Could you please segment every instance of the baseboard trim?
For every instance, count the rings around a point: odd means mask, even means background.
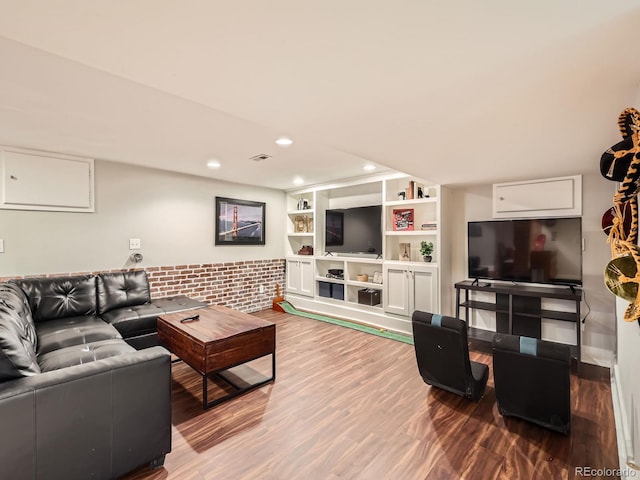
[[[636,478],[636,475],[626,475],[625,472],[630,472],[629,469],[638,470],[637,464],[634,458],[632,437],[628,427],[628,416],[623,404],[622,397],[620,377],[618,365],[615,363],[611,369],[611,391],[618,449],[621,480]]]

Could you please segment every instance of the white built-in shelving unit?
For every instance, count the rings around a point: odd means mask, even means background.
[[[298,308],[319,313],[341,317],[404,333],[411,333],[411,314],[416,308],[438,313],[449,289],[441,285],[449,285],[447,244],[442,239],[446,232],[446,223],[443,219],[446,189],[417,178],[401,174],[385,174],[303,189],[291,190],[287,194],[286,235],[287,299]],[[366,206],[382,205],[381,233],[383,240],[381,256],[340,254],[325,255],[325,210]],[[413,211],[413,230],[394,230],[394,210]],[[420,254],[420,244],[423,240],[432,242],[435,246],[431,262],[425,262]],[[332,278],[327,276],[330,270],[343,270],[343,278]],[[313,247],[313,255],[299,255],[303,246]],[[417,185],[422,186],[423,198],[417,198]],[[411,195],[406,191],[412,185]]]

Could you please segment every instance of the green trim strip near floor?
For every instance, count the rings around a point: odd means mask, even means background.
[[[391,332],[387,330],[368,326],[344,320],[342,320],[326,316],[297,310],[293,305],[286,301],[277,304],[287,313],[321,321],[375,335],[413,345],[413,337],[398,333]]]

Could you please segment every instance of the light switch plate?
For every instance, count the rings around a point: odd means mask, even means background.
[[[2,239],[0,239],[0,253],[4,253],[4,240]]]
[[[141,248],[141,240],[139,239],[130,239],[129,242],[129,249],[132,250],[137,250]]]

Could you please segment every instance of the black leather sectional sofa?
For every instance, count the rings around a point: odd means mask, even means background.
[[[116,478],[142,465],[160,466],[171,449],[171,377],[169,352],[158,345],[156,327],[158,314],[203,307],[207,304],[183,296],[151,300],[145,271],[135,271],[80,276],[23,279],[0,283],[0,426],[0,477],[15,479],[51,479]]]

